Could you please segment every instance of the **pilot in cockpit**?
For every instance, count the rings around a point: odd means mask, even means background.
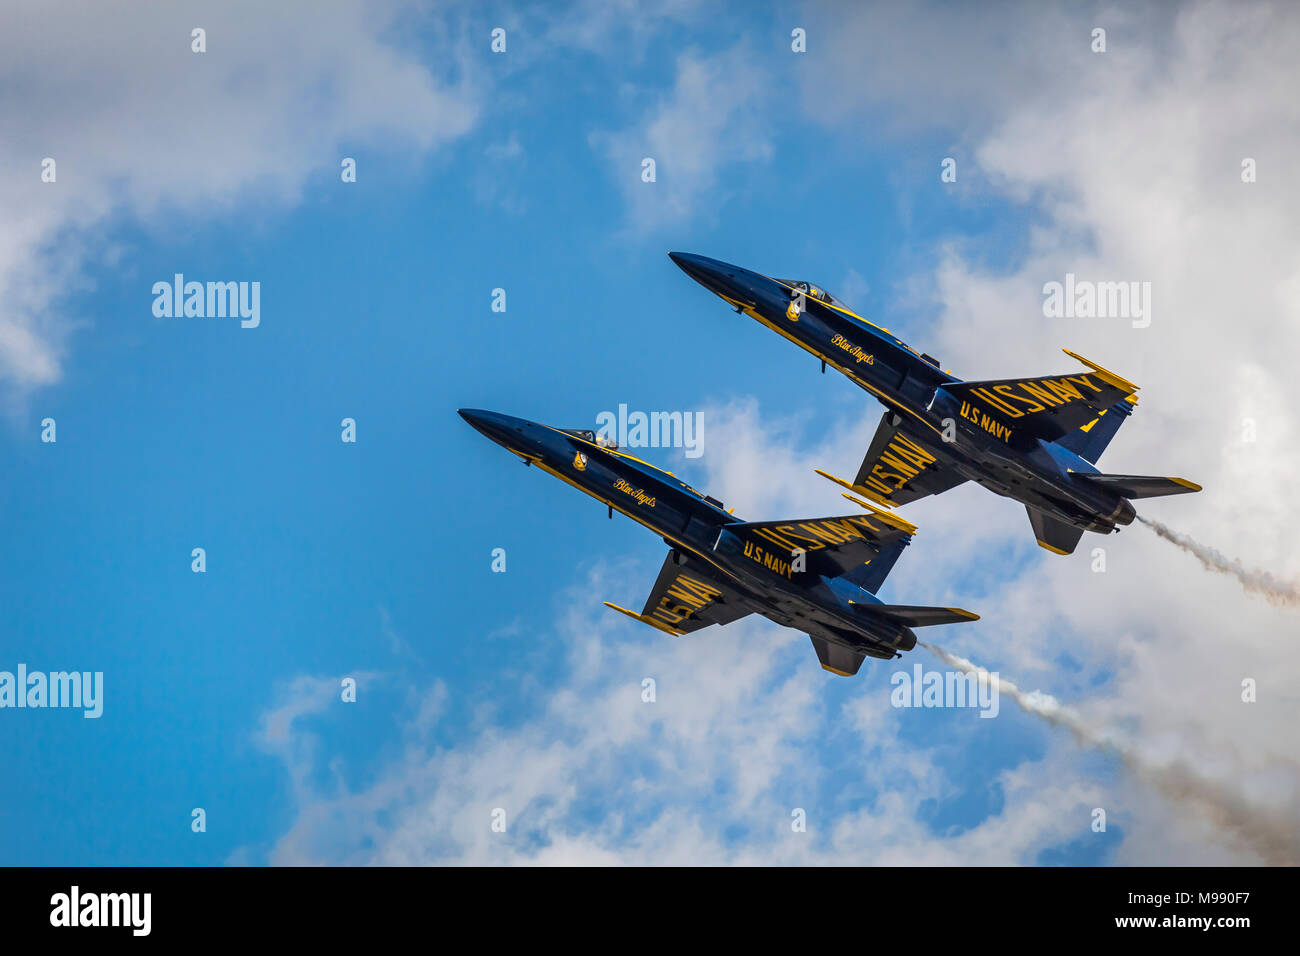
[[[838,305],[841,304],[836,299],[823,289],[810,283],[798,280],[786,282],[796,292],[803,293],[826,303]]]
[[[561,430],[597,445],[599,447],[611,450],[617,450],[619,446],[616,439],[596,432],[588,429],[563,429]]]

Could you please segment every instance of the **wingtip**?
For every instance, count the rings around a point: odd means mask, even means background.
[[[876,502],[880,505],[890,509],[896,507],[895,503],[891,502],[872,491],[862,486],[854,484],[820,469],[814,469],[815,473],[840,486]],[[874,505],[865,505],[870,509],[879,511]]]
[[[848,493],[843,493],[842,497],[865,509],[874,517],[892,527],[910,536],[917,532],[917,526],[894,513],[880,509],[868,502]]]
[[[1103,381],[1128,393],[1128,397],[1134,397],[1134,393],[1140,389],[1137,385],[1067,348],[1062,347],[1062,351],[1066,354],[1092,369]]]
[[[681,636],[685,633],[669,627],[649,617],[622,607],[611,602],[606,601],[602,603],[607,607],[659,630],[672,636]]]

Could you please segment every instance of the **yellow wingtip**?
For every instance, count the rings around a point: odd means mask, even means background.
[[[853,676],[853,675],[825,664],[821,664],[821,668],[838,676],[849,677]]]
[[[1203,490],[1202,486],[1196,483],[1186,479],[1175,477],[1169,477],[1167,480],[1171,481],[1194,492],[1198,492]]]
[[[821,469],[814,469],[815,473],[841,486],[852,490],[854,486],[850,483]]]
[[[606,601],[604,605],[621,613],[659,630],[672,636],[683,636],[684,632],[679,631],[649,617],[622,607],[610,602]]]
[[[1060,555],[1068,555],[1068,552],[1055,547],[1038,539],[1037,544],[1041,547],[1053,553]]]
[[[877,519],[909,535],[914,535],[917,530],[917,526],[893,513],[878,508],[868,502],[848,493],[843,493],[842,497],[867,510]]]
[[[1063,352],[1090,368],[1105,382],[1128,393],[1128,397],[1134,398],[1133,404],[1137,403],[1133,395],[1140,387],[1122,377],[1066,348],[1062,348]]]
[[[897,506],[892,502],[880,496],[875,492],[863,486],[854,484],[820,469],[813,469],[816,473],[840,486],[872,500],[883,506],[891,509]]]

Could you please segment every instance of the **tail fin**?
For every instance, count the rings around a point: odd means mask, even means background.
[[[1083,533],[1082,529],[1055,518],[1026,504],[1026,508],[1038,545],[1057,554],[1067,555],[1073,553]]]
[[[1105,488],[1126,498],[1132,499],[1198,492],[1203,489],[1197,484],[1182,478],[1123,475],[1074,473],[1074,477],[1085,480]]]
[[[1058,444],[1077,454],[1092,464],[1096,464],[1102,454],[1136,404],[1136,396],[1129,397],[1098,413],[1097,417],[1059,439]]]
[[[854,566],[841,575],[846,580],[874,594],[878,591],[900,556],[904,548],[907,547],[916,528],[896,515],[882,510],[868,502],[845,492],[843,497],[883,520],[897,522],[900,529],[908,532],[907,536],[879,544],[876,555],[865,563]]]
[[[839,676],[853,676],[857,674],[866,655],[862,650],[831,642],[817,636],[809,635],[823,669]]]
[[[901,539],[888,545],[881,547],[877,555],[865,563],[854,566],[843,574],[842,578],[874,594],[876,593],[892,569],[908,542]]]

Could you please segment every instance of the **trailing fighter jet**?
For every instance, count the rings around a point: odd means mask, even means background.
[[[776,279],[703,256],[673,252],[669,256],[687,274],[735,308],[803,348],[878,398],[886,410],[858,473],[851,482],[817,470],[820,474],[866,499],[892,508],[973,480],[996,493],[1024,503],[1038,545],[1057,554],[1072,554],[1084,530],[1108,534],[1137,516],[1130,499],[1201,491],[1200,486],[1186,479],[1100,473],[1095,463],[1137,402],[1135,384],[1068,350],[1062,350],[1087,367],[1084,372],[991,381],[963,381],[943,370],[935,357],[914,351],[888,330],[863,319],[820,287],[803,281]]]
[[[809,634],[823,668],[844,677],[856,674],[864,658],[893,659],[916,645],[913,627],[977,620],[979,616],[960,608],[884,605],[875,594],[917,528],[903,519],[862,502],[870,514],[786,521],[744,522],[725,510],[721,502],[690,487],[675,476],[634,457],[589,429],[560,429],[489,411],[462,409],[458,413],[476,429],[522,459],[606,504],[611,519],[615,509],[660,535],[671,548],[641,614],[607,602],[607,606],[672,636],[682,636],[713,624],[724,625],[752,613]]]

